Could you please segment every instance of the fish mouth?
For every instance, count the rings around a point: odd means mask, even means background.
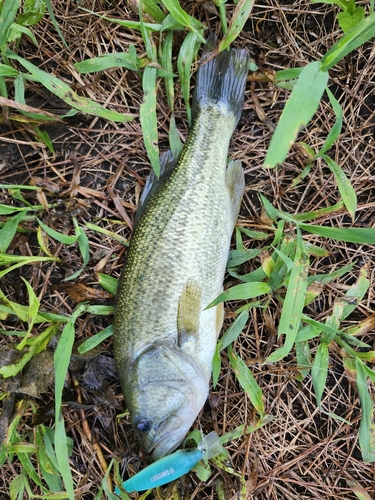
[[[152,460],[155,461],[169,454],[177,448],[180,443],[180,440],[176,440],[175,442],[171,441],[169,441],[167,436],[159,440],[157,444],[153,447],[151,455]]]
[[[155,441],[147,452],[151,455],[152,460],[155,461],[169,454],[177,448],[180,444],[185,436],[186,432],[181,432],[182,428],[182,425],[176,425],[174,428],[168,431]]]

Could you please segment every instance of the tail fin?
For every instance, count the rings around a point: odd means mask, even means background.
[[[237,123],[240,117],[244,100],[244,92],[248,74],[249,54],[246,49],[237,50],[234,49],[222,52],[205,64],[200,67],[198,71],[193,103],[194,115],[201,109],[208,105],[215,105],[223,109],[223,112],[234,115]],[[210,52],[215,49],[216,43],[216,39],[214,35],[210,35],[206,43],[202,56],[206,56]]]

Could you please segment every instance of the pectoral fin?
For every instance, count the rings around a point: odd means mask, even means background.
[[[181,294],[178,305],[177,324],[179,346],[181,346],[190,340],[195,340],[199,332],[199,326],[201,311],[201,291],[199,286],[196,283],[188,281],[185,285]]]
[[[230,209],[232,214],[233,226],[235,225],[239,212],[242,199],[244,193],[245,185],[244,174],[243,169],[239,160],[235,160],[230,162],[227,168],[226,175],[226,181],[227,187],[230,193],[231,205]]]

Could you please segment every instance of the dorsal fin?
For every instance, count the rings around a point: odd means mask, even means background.
[[[148,201],[158,188],[165,180],[170,174],[173,169],[176,165],[178,160],[169,149],[160,156],[160,175],[161,176],[157,177],[152,169],[147,179],[139,201],[139,202],[135,218],[135,223],[138,221],[143,212],[146,205]]]

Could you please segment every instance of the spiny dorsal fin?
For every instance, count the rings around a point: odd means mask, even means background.
[[[173,169],[177,163],[178,159],[173,155],[172,151],[168,150],[160,156],[160,175],[158,178],[152,170],[149,175],[147,179],[139,201],[137,212],[135,218],[135,222],[137,222],[142,214],[146,205],[148,201],[155,192],[161,183],[163,183],[170,174]]]

